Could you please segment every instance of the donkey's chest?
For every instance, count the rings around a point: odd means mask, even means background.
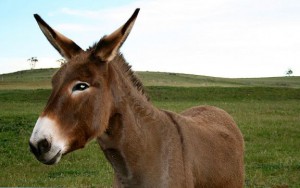
[[[149,185],[149,178],[147,174],[147,170],[145,167],[144,172],[140,170],[141,165],[139,161],[136,159],[132,158],[128,159],[128,156],[118,149],[114,149],[110,148],[110,149],[103,150],[104,153],[108,161],[109,161],[113,168],[115,173],[115,186],[118,187],[144,187],[145,185]]]
[[[185,171],[183,159],[182,140],[175,125],[171,124],[172,125],[162,124],[165,126],[159,126],[156,121],[150,125],[143,124],[143,131],[139,131],[139,126],[130,127],[134,124],[125,124],[120,115],[116,115],[110,119],[108,128],[105,134],[98,138],[98,142],[102,149],[107,159],[111,164],[115,173],[115,179],[117,187],[183,187],[185,180]]]
[[[121,152],[117,149],[114,149],[113,148],[104,150],[103,151],[107,159],[111,164],[115,171],[118,175],[124,177],[128,177],[129,175],[129,170],[126,163],[125,159]]]

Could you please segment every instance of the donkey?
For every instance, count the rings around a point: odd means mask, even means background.
[[[44,109],[37,121],[33,130],[29,143],[31,151],[40,162],[49,165],[58,163],[63,155],[83,147],[92,139],[96,139],[114,170],[114,187],[207,187],[238,188],[243,187],[244,177],[244,149],[243,136],[231,116],[219,108],[208,106],[200,106],[191,108],[179,114],[154,107],[147,96],[141,83],[125,60],[119,49],[129,34],[137,17],[139,9],[137,9],[126,23],[111,34],[105,36],[96,44],[84,51],[76,43],[50,27],[39,15],[35,14],[34,16],[40,28],[48,40],[67,61],[55,74],[52,79],[52,92]]]

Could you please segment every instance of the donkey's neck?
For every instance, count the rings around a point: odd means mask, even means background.
[[[109,125],[105,133],[98,138],[98,141],[105,155],[114,168],[117,181],[125,187],[135,187],[144,184],[146,180],[148,185],[157,185],[157,181],[162,182],[161,179],[169,176],[168,171],[169,169],[167,159],[170,152],[173,155],[181,155],[180,149],[171,147],[168,144],[168,139],[177,140],[175,141],[180,142],[180,137],[173,137],[178,133],[175,125],[165,113],[156,108],[123,76],[117,76],[121,74],[116,74],[116,76],[112,81],[112,93],[114,97],[115,108],[112,113],[109,121]],[[147,171],[144,170],[146,166]]]
[[[143,177],[145,172],[144,167],[150,164],[149,160],[159,165],[159,161],[153,160],[159,151],[157,151],[160,147],[160,139],[154,140],[155,131],[150,128],[157,122],[155,109],[153,110],[144,108],[143,106],[145,104],[137,102],[132,104],[125,102],[123,103],[123,107],[110,118],[109,126],[105,133],[98,139],[98,141],[106,157],[111,164],[115,172],[116,180],[121,186],[119,187],[139,187],[143,182]],[[153,173],[153,176],[160,174]],[[151,179],[157,179],[158,177]]]

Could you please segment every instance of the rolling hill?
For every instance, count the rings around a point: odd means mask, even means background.
[[[223,78],[203,76],[195,75],[174,73],[154,72],[135,72],[142,81],[145,86],[164,86],[187,87],[279,87],[300,88],[300,76],[282,77],[258,78]],[[20,71],[12,73],[0,75],[0,89],[30,89],[49,88],[51,87],[50,82],[52,76],[56,71],[58,69],[36,69],[34,70],[28,70]]]

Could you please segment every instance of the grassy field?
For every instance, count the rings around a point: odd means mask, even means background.
[[[144,73],[143,76],[149,76],[149,78],[142,78],[146,83],[148,92],[153,103],[158,107],[179,112],[194,105],[213,105],[224,109],[232,115],[243,132],[246,146],[245,160],[246,170],[246,178],[245,187],[300,187],[300,153],[299,149],[300,143],[300,87],[293,81],[299,78],[283,78],[273,82],[286,84],[279,87],[261,87],[258,83],[271,82],[270,80],[259,79],[251,81],[253,87],[242,87],[238,84],[234,85],[221,85],[227,82],[216,81],[214,87],[198,87],[186,80],[177,77],[176,83],[185,83],[176,87],[170,87],[163,84],[151,84],[150,73]],[[16,78],[16,75],[3,75],[7,81],[11,77],[5,88],[0,88],[0,187],[10,186],[69,187],[110,187],[112,182],[112,169],[105,159],[98,145],[93,141],[85,148],[69,154],[63,158],[59,164],[52,166],[47,166],[39,163],[29,151],[28,142],[32,129],[39,114],[42,110],[50,93],[49,85],[45,85],[41,83],[48,81],[55,70],[44,70],[49,72],[49,77],[39,71],[33,74],[40,74],[40,77],[30,77],[28,73],[22,73],[27,77]],[[157,73],[152,74],[161,74],[167,82],[168,74],[172,79],[179,74]],[[174,81],[169,81],[169,85],[172,85]],[[260,87],[254,87],[256,83]],[[47,89],[35,89],[42,87]],[[192,75],[181,75],[188,77]],[[35,84],[40,84],[37,88]]]

